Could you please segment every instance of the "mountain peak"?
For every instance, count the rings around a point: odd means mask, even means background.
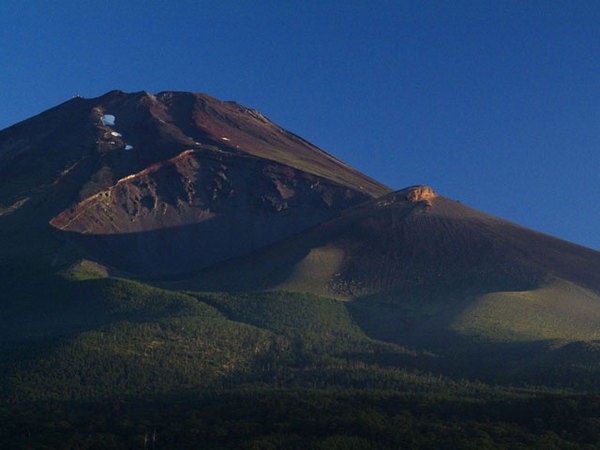
[[[158,274],[188,271],[254,250],[304,230],[330,218],[340,211],[388,193],[390,189],[271,121],[257,111],[230,101],[224,102],[203,93],[168,91],[153,94],[143,91],[128,93],[114,89],[95,99],[78,97],[0,132],[0,207],[12,214],[19,209],[13,219],[45,230],[49,221],[52,233],[77,242],[88,253],[115,267],[137,273]]]
[[[154,141],[161,140],[168,135],[176,139],[176,148],[162,159],[167,159],[188,148],[194,148],[201,144],[219,147],[224,151],[247,154],[285,164],[311,173],[318,176],[323,176],[346,186],[357,189],[374,197],[390,192],[389,188],[359,172],[336,158],[274,123],[259,112],[232,101],[222,101],[203,93],[197,93],[181,91],[164,91],[153,95],[143,91],[132,93],[124,93],[120,91],[111,91],[98,98],[89,100],[97,106],[101,106],[105,113],[115,115],[117,119],[124,127],[147,134],[147,123],[140,123],[140,117],[147,117],[141,112],[146,111],[154,122],[153,127],[158,128]],[[137,143],[132,141],[133,146],[143,152],[145,147],[153,147],[152,142],[147,142],[146,136],[141,136]]]

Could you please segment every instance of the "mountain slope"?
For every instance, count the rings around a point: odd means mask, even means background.
[[[278,162],[334,181],[345,186],[362,191],[374,197],[389,192],[389,188],[368,177],[295,135],[277,126],[257,111],[242,106],[234,102],[221,102],[204,94],[193,94],[181,92],[165,92],[156,95],[156,99],[170,119],[170,124],[175,125],[181,130],[203,142],[208,141],[226,150],[241,152]]]
[[[168,92],[155,95],[114,91],[95,99],[74,99],[0,133],[0,413],[1,448],[147,448],[197,448],[200,441],[208,448],[543,448],[594,447],[600,441],[598,386],[600,365],[600,254],[495,218],[438,195],[425,185],[392,192],[247,108],[198,94]]]
[[[600,253],[532,231],[480,212],[436,194],[428,187],[420,186],[399,191],[342,212],[339,216],[308,231],[256,253],[207,270],[193,279],[181,282],[175,286],[207,290],[235,290],[278,289],[300,292],[309,292],[350,300],[358,320],[379,338],[415,342],[424,337],[452,332],[476,333],[491,339],[498,333],[514,338],[525,333],[532,339],[567,338],[599,338],[592,330],[600,326]],[[511,333],[511,324],[518,328],[511,316],[525,312],[529,315],[520,326],[531,329]],[[535,301],[545,310],[546,318],[536,312]],[[514,306],[510,313],[504,310],[508,297]],[[550,316],[555,319],[554,332],[547,322]]]
[[[10,178],[14,183],[3,183],[0,197],[4,203],[10,195],[22,194],[27,190],[56,182],[66,171],[71,172],[89,159],[95,160],[91,170],[98,175],[96,188],[89,186],[82,196],[110,186],[119,179],[142,170],[155,163],[170,159],[185,150],[207,146],[231,153],[245,153],[281,163],[331,180],[374,196],[389,192],[388,188],[369,178],[307,142],[275,125],[259,113],[232,102],[222,102],[207,95],[181,92],[166,92],[154,95],[143,92],[128,94],[118,91],[112,91],[102,96],[91,99],[75,98],[36,116],[0,131],[0,172],[6,182]],[[105,167],[105,174],[102,178],[96,171]],[[16,179],[15,170],[19,170],[19,183]],[[105,115],[113,120],[102,120]],[[131,151],[124,150],[130,144]]]
[[[146,276],[183,273],[248,252],[305,229],[328,218],[337,211],[365,200],[366,195],[320,177],[270,161],[249,156],[237,155],[207,150],[188,150],[168,161],[151,166],[143,171],[120,180],[113,186],[89,197],[52,219],[51,224],[87,249],[89,253],[108,265]]]
[[[296,136],[282,129],[257,112],[231,102],[222,102],[206,95],[166,91],[155,96],[144,92],[129,94],[113,91],[94,99],[76,98],[0,132],[0,227],[12,236],[6,243],[6,256],[20,257],[27,250],[30,237],[34,233],[37,241],[32,253],[68,263],[82,256],[96,258],[119,270],[148,275],[162,275],[194,270],[263,246],[320,222],[339,211],[390,190]]]

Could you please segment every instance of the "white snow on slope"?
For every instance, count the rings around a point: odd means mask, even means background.
[[[101,121],[103,125],[114,126],[115,124],[115,119],[116,119],[114,115],[106,114],[102,116]]]

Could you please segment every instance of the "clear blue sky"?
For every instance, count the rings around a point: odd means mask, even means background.
[[[430,183],[439,193],[514,222],[600,250],[600,2],[596,1],[363,1],[92,1],[1,1],[0,6],[0,129],[71,98],[76,93],[89,98],[113,89],[140,91],[180,90],[205,92],[223,100],[234,100],[263,112],[266,116],[393,188]]]

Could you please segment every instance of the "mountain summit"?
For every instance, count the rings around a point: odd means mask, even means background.
[[[369,178],[297,136],[279,127],[256,111],[231,102],[222,102],[207,95],[182,92],[164,92],[154,95],[143,92],[127,94],[117,90],[93,99],[75,98],[39,115],[0,132],[0,202],[5,211],[43,228],[49,222],[58,235],[78,244],[86,253],[119,270],[146,275],[175,274],[193,270],[253,250],[321,222],[340,210],[390,191],[387,187]]]

